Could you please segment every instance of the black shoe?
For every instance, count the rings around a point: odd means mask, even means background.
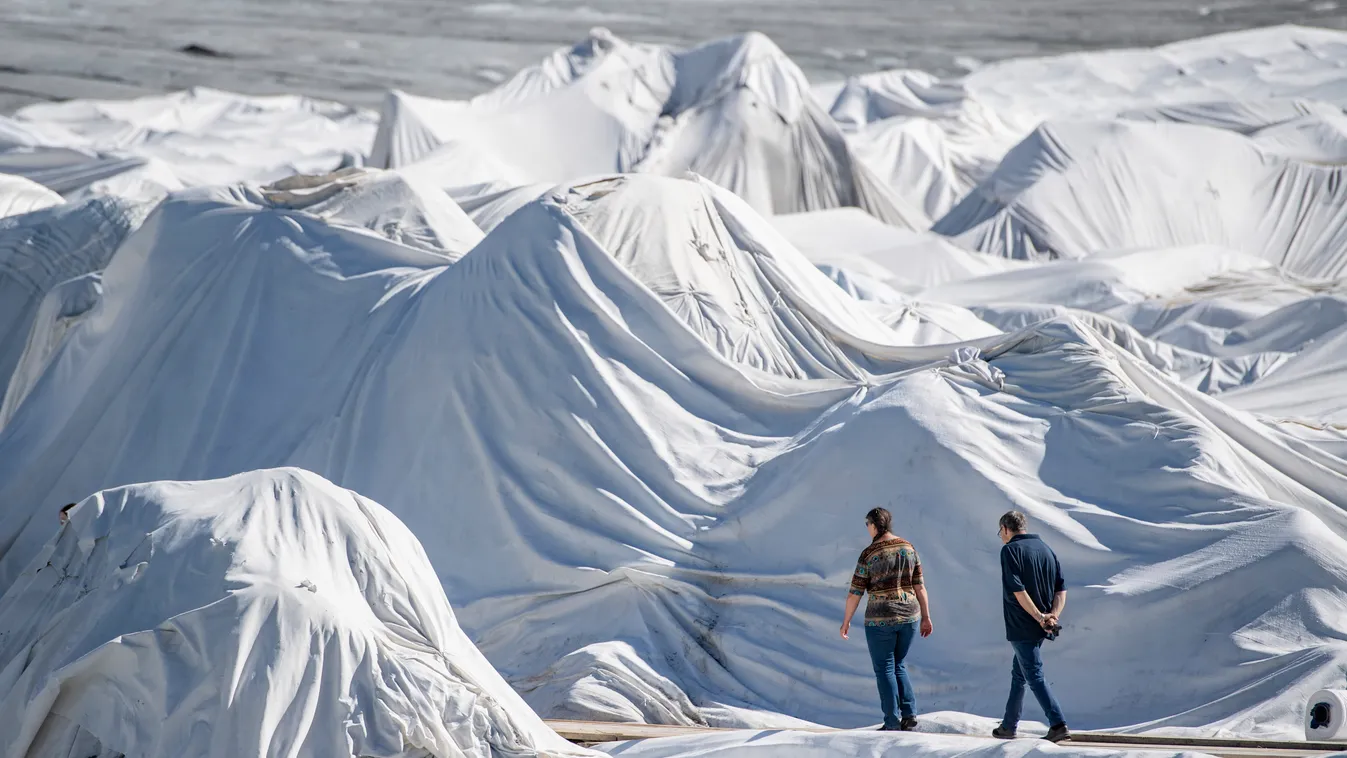
[[[1062,723],[1051,727],[1043,739],[1054,743],[1058,743],[1071,739],[1071,735],[1066,724]]]
[[[998,739],[1009,740],[1015,738],[1017,734],[1016,730],[1008,730],[1000,726],[996,726],[992,732],[992,736]]]
[[[901,721],[899,727],[899,731],[914,731],[917,729],[918,723],[917,719],[913,717],[904,717]]]

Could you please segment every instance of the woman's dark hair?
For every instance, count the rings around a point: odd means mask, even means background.
[[[889,532],[892,524],[892,514],[887,510],[883,508],[873,508],[866,515],[866,522],[876,528],[877,533],[877,537]]]
[[[60,513],[65,513],[69,510],[77,505],[77,503],[70,503],[60,508]]]

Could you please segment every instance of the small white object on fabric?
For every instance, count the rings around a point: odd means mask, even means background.
[[[1317,692],[1307,701],[1304,712],[1305,734],[1306,740],[1315,741],[1347,741],[1347,690],[1330,690],[1324,689]]]

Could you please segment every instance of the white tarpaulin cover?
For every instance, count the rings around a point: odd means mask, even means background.
[[[76,204],[63,204],[0,220],[0,395],[4,391],[21,358],[40,305],[48,293],[63,281],[103,269],[126,236],[145,216],[148,209],[141,204],[112,197],[100,197]]]
[[[482,238],[482,233],[462,209],[438,188],[416,178],[397,173],[357,168],[349,168],[322,175],[298,175],[286,178],[261,188],[259,204],[300,211],[336,224],[369,230],[391,240],[456,259],[476,245]]]
[[[141,758],[232,758],[243,755],[288,755],[297,758],[472,758],[582,754],[543,725],[462,633],[416,538],[383,507],[304,470],[262,470],[211,482],[166,482],[112,489],[85,500],[0,601],[0,752],[36,758],[121,754]]]
[[[929,216],[892,193],[881,178],[854,156],[838,127],[809,95],[804,74],[770,40],[759,34],[736,36],[684,50],[628,43],[598,29],[589,40],[573,48],[559,50],[538,66],[524,71],[498,89],[470,101],[442,101],[395,91],[387,96],[371,158],[372,166],[402,167],[453,148],[470,166],[471,183],[491,181],[555,183],[589,175],[629,170],[673,176],[691,170],[736,193],[761,212],[792,212],[856,205],[889,222],[913,227],[929,225]]]
[[[42,300],[33,316],[32,323],[28,330],[28,339],[14,367],[0,403],[0,429],[6,424],[26,396],[44,373],[52,357],[63,342],[68,331],[89,312],[102,296],[102,272],[92,272],[65,281],[51,289]]]
[[[893,192],[937,220],[992,171],[1008,150],[1046,120],[1057,122],[1130,120],[1206,126],[1248,136],[1269,153],[1316,163],[1342,163],[1342,108],[1347,106],[1347,70],[1338,65],[1347,51],[1347,41],[1341,32],[1288,26],[1219,35],[1155,48],[1082,53],[1042,58],[1013,59],[984,66],[960,81],[944,81],[920,71],[898,70],[853,77],[832,96],[831,113],[843,128],[859,159],[887,180]],[[1144,145],[1136,159],[1141,176],[1165,167]],[[1082,188],[1088,195],[1109,192],[1110,177],[1099,176],[1097,186]],[[1161,193],[1166,201],[1184,199],[1176,187]],[[1143,200],[1132,191],[1125,196],[1133,201]],[[1129,145],[1121,149],[1130,155],[1138,147]],[[1104,202],[1120,202],[1115,193]],[[1245,191],[1237,186],[1222,191]]]
[[[998,635],[997,543],[988,527],[1004,509],[1024,508],[1072,569],[1072,613],[1097,632],[1077,628],[1054,647],[1055,683],[1080,724],[1276,733],[1298,727],[1301,696],[1339,677],[1340,594],[1347,581],[1343,465],[1173,381],[1149,363],[1141,347],[1070,316],[1003,336],[982,337],[979,348],[913,347],[845,295],[737,197],[699,181],[628,176],[558,189],[517,211],[458,262],[218,190],[171,197],[122,247],[104,274],[104,297],[71,332],[0,438],[0,502],[6,504],[0,576],[10,585],[41,549],[56,505],[114,481],[207,478],[276,465],[299,465],[382,501],[415,532],[471,635],[532,706],[547,715],[718,724],[865,723],[873,710],[872,682],[864,653],[835,638],[836,617],[858,542],[859,514],[878,503],[890,507],[923,553],[941,628],[912,662],[929,706],[989,714],[999,708],[1006,650]],[[1166,664],[1148,673],[1135,663],[1159,652]],[[1133,672],[1099,689],[1100,671]]]
[[[859,635],[837,636],[845,585],[866,539],[861,516],[888,507],[924,560],[936,631],[909,658],[924,730],[983,733],[1004,704],[1009,652],[1001,633],[997,516],[1020,509],[1064,560],[1070,593],[1065,633],[1048,647],[1048,675],[1074,727],[1192,735],[1301,736],[1304,698],[1339,686],[1347,666],[1347,218],[1343,137],[1347,34],[1281,27],[1158,47],[995,63],[957,80],[895,70],[818,88],[761,34],[681,48],[627,43],[603,32],[552,55],[484,96],[459,103],[393,93],[378,125],[371,114],[296,97],[249,98],[199,90],[124,103],[76,101],[26,110],[0,123],[0,172],[44,160],[69,202],[0,220],[0,605],[22,601],[33,613],[0,616],[11,625],[49,622],[73,590],[39,590],[31,575],[55,549],[96,553],[52,539],[56,508],[137,481],[262,481],[280,466],[306,470],[387,506],[425,548],[425,563],[467,635],[527,705],[543,716],[756,728],[825,724],[853,728],[879,721],[870,663]],[[624,747],[631,755],[886,753],[876,736],[760,732]],[[86,740],[151,732],[163,721],[112,712],[35,710],[54,733]],[[1021,754],[1028,745],[906,736],[912,754]],[[290,745],[330,719],[238,722],[238,738]],[[140,668],[112,668],[103,687],[138,688]],[[190,497],[235,512],[257,497]],[[163,484],[137,491],[207,492],[220,484]],[[197,601],[173,587],[145,595],[158,603]],[[340,710],[350,701],[317,685],[308,693]],[[89,502],[67,533],[99,523]],[[491,724],[532,720],[522,703]],[[136,618],[141,630],[170,617],[157,611]],[[119,555],[107,587],[130,576]]]
[[[22,214],[59,204],[64,201],[59,195],[41,185],[19,176],[0,173],[0,218]]]
[[[1206,758],[1206,754],[1195,751],[1184,752],[1089,748],[1072,745],[1055,746],[1040,740],[1007,742],[989,739],[904,733],[896,735],[889,733],[846,732],[812,733],[773,730],[769,732],[737,731],[707,736],[679,737],[597,745],[597,749],[622,758],[767,758],[771,756],[847,756],[851,758],[905,758],[913,755],[934,758],[1045,758],[1072,756],[1090,758]],[[980,723],[981,731],[989,731],[991,727]]]
[[[0,117],[0,173],[23,175],[62,194],[74,196],[103,192],[148,200],[185,186],[280,179],[295,173],[324,173],[367,151],[375,129],[376,114],[334,103],[294,96],[252,97],[205,88],[127,101],[76,101],[27,106],[8,119]]]
[[[1346,167],[1322,166],[1266,153],[1247,137],[1225,130],[1181,124],[1118,121],[1046,124],[1010,152],[995,171],[932,228],[970,247],[1012,258],[1083,257],[1097,251],[1214,243],[1267,259],[1292,273],[1323,278],[1347,275],[1347,216],[1339,212],[1347,202]]]

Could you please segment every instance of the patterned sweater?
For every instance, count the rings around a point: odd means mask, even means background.
[[[874,542],[861,553],[849,591],[857,596],[870,592],[865,614],[865,626],[882,626],[912,622],[920,617],[920,607],[915,594],[916,588],[923,585],[922,567],[917,553],[911,543],[901,538],[895,538]]]

